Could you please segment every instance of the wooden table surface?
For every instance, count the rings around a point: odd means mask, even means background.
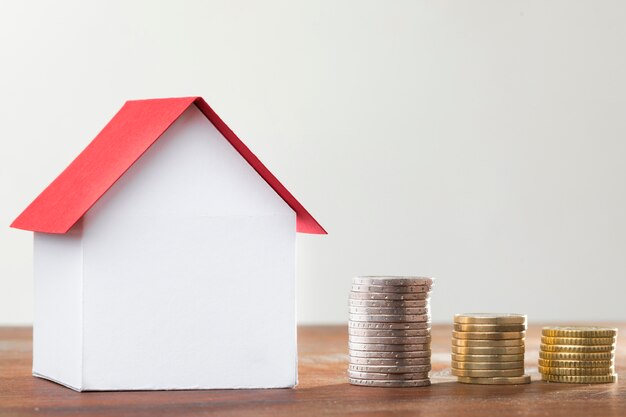
[[[78,393],[54,383],[31,376],[31,328],[0,328],[0,416],[122,416],[185,416],[189,415],[256,416],[308,415],[313,416],[347,415],[370,416],[395,415],[434,416],[514,416],[626,416],[626,385],[622,382],[611,384],[585,385],[545,383],[539,380],[537,365],[540,326],[530,326],[527,336],[526,371],[534,377],[532,384],[515,386],[484,386],[459,384],[449,373],[451,325],[435,325],[433,331],[431,386],[422,388],[374,388],[348,385],[346,377],[347,357],[347,327],[341,326],[299,327],[299,385],[294,389],[126,392],[94,392]],[[621,379],[626,377],[626,339],[618,337],[616,366]],[[626,329],[626,325],[619,325],[621,335]]]

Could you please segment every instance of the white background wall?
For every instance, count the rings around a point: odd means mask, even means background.
[[[31,233],[8,229],[8,224],[92,139],[126,99],[201,94],[331,233],[327,237],[300,235],[298,242],[298,311],[302,323],[345,322],[350,278],[356,274],[424,274],[438,277],[432,305],[434,321],[449,321],[456,311],[511,311],[528,313],[530,321],[626,320],[626,117],[626,5],[619,1],[273,1],[145,1],[59,1],[3,2],[0,13],[0,324],[29,324],[32,319]]]

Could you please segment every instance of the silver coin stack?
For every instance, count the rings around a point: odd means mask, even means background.
[[[364,386],[387,387],[417,387],[430,385],[429,372],[431,368],[430,332],[431,328],[429,309],[430,293],[434,279],[423,277],[371,276],[353,277],[349,301],[349,356],[348,377],[351,384]]]

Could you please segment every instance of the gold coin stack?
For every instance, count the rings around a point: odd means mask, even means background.
[[[615,346],[617,334],[617,328],[579,326],[573,327],[543,327],[539,356],[538,367],[544,381],[566,383],[612,383],[617,381],[618,377],[614,369]]]
[[[452,374],[458,377],[458,382],[472,384],[496,385],[511,384],[523,384],[530,383],[530,376],[524,374],[524,363],[526,320],[526,316],[521,314],[468,313],[455,315],[452,342]]]

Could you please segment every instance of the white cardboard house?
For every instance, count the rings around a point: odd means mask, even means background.
[[[30,204],[11,226],[34,232],[35,318],[33,340],[33,374],[79,390],[132,390],[293,387],[297,381],[297,361],[295,291],[295,232],[324,234],[324,229],[223,122],[201,97],[128,101],[83,152]]]

